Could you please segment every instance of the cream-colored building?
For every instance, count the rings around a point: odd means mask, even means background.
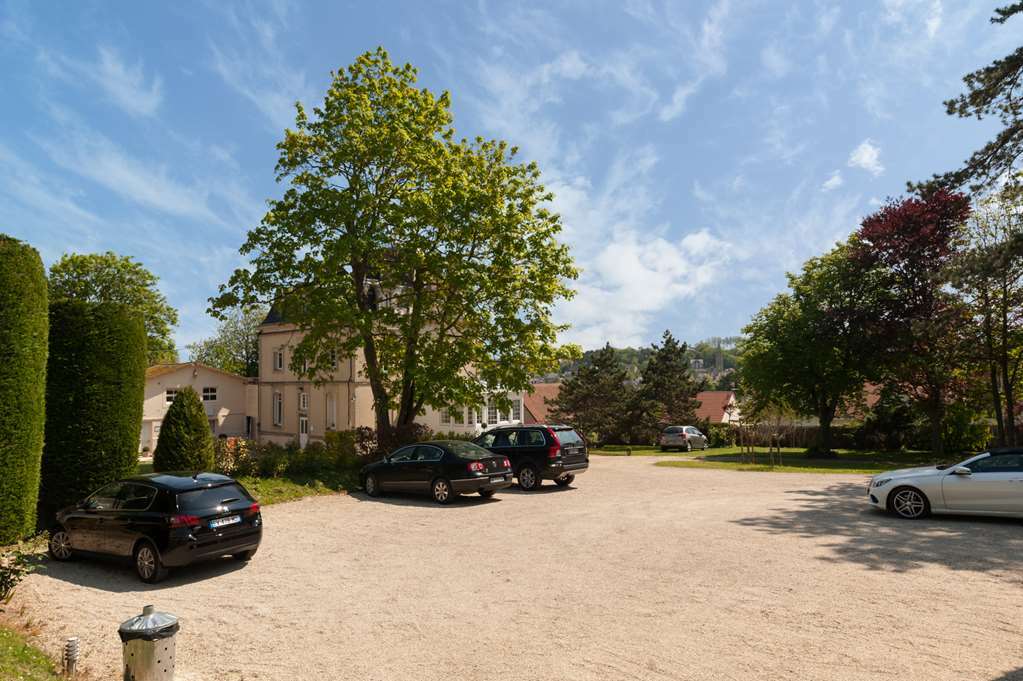
[[[160,364],[147,368],[140,449],[151,451],[155,449],[164,417],[178,391],[186,386],[194,389],[202,402],[213,435],[254,437],[256,433],[254,421],[249,417],[257,412],[257,393],[255,380],[244,377],[196,362],[173,364]]]

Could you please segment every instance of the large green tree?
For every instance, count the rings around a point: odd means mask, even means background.
[[[571,424],[589,437],[594,438],[597,445],[620,440],[627,427],[624,421],[634,389],[627,381],[627,373],[614,348],[607,344],[604,348],[589,354],[577,367],[575,373],[562,381],[558,396],[551,404],[551,415],[554,420]]]
[[[46,369],[48,346],[48,314],[45,272],[38,251],[22,242],[0,233],[0,532],[0,545],[11,544],[35,530],[36,509],[44,434]]]
[[[982,68],[968,74],[963,78],[967,92],[945,102],[947,113],[961,117],[981,119],[997,117],[1003,126],[995,138],[971,155],[961,168],[934,177],[929,181],[915,185],[911,183],[909,188],[920,190],[925,194],[939,187],[955,191],[969,185],[970,189],[976,191],[993,186],[1002,176],[1013,169],[1023,153],[1023,56],[1023,45],[1008,55]],[[1016,2],[995,10],[991,23],[1004,24],[1015,15],[1023,12],[1023,2]]]
[[[159,278],[129,256],[120,256],[110,251],[99,254],[65,254],[50,268],[49,287],[51,300],[72,300],[113,303],[125,305],[142,316],[147,334],[147,359],[150,364],[177,362],[177,355],[172,335],[173,327],[178,323],[178,314],[157,287]]]
[[[690,357],[687,345],[678,341],[667,329],[663,334],[661,344],[652,344],[649,358],[642,370],[639,386],[632,400],[628,416],[632,425],[634,441],[653,441],[663,428],[670,425],[685,425],[694,423],[696,419],[695,412],[699,405],[696,396],[702,386],[694,378],[690,368]]]
[[[257,306],[246,309],[238,309],[225,313],[214,336],[203,339],[187,346],[191,360],[247,377],[258,377],[258,349],[259,328],[267,314],[267,307]]]
[[[745,330],[746,338],[742,345],[741,379],[744,390],[744,413],[779,408],[818,417],[819,422],[818,439],[811,451],[824,457],[832,453],[831,426],[839,407],[862,394],[864,383],[876,368],[876,341],[865,330],[884,291],[877,275],[853,258],[848,245],[839,245],[827,254],[807,261],[798,275],[789,274],[789,291],[778,295],[771,303],[757,313]]]
[[[214,465],[214,448],[210,426],[203,406],[196,391],[191,386],[179,389],[161,424],[161,430],[153,458],[153,469],[158,472],[169,471],[183,471],[188,472],[211,471]]]
[[[242,304],[275,303],[285,319],[303,331],[291,364],[313,378],[331,371],[336,357],[362,353],[373,396],[377,431],[385,442],[395,427],[407,428],[426,405],[436,407],[480,403],[491,390],[525,390],[531,377],[555,369],[560,352],[550,311],[557,300],[571,295],[566,282],[577,275],[567,248],[557,241],[561,220],[546,208],[552,197],[541,184],[538,166],[514,162],[516,150],[503,142],[455,140],[449,96],[416,87],[416,70],[410,65],[396,66],[381,47],[334,74],[324,102],[310,114],[298,103],[296,122],[278,145],[277,179],[289,185],[282,198],[272,201],[261,225],[251,230],[241,252],[251,257],[251,267],[237,270],[212,304],[214,312]]]

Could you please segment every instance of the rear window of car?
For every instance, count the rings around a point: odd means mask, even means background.
[[[177,502],[179,510],[185,512],[204,511],[239,501],[254,501],[246,491],[237,484],[229,484],[220,486],[178,493]]]
[[[569,429],[564,430],[555,430],[555,434],[559,441],[562,445],[582,443],[583,441],[576,431]]]
[[[446,443],[446,447],[453,453],[460,458],[473,459],[479,459],[493,456],[493,453],[471,442],[463,441],[455,441]]]
[[[663,431],[665,435],[666,434],[677,434],[683,432],[685,428],[676,426],[672,426],[667,428]]]

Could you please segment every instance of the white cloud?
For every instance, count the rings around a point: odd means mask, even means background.
[[[821,186],[821,190],[825,192],[830,192],[842,186],[844,182],[840,170],[835,169],[829,177]]]
[[[763,48],[760,56],[761,62],[766,71],[774,78],[781,78],[785,76],[789,73],[791,66],[789,61],[778,45],[772,44]]]
[[[876,177],[881,175],[885,170],[880,160],[881,149],[868,138],[852,151],[848,160],[848,166],[860,168],[869,172]]]
[[[671,101],[660,109],[658,115],[660,120],[666,122],[674,119],[685,112],[688,99],[699,90],[700,80],[679,84],[675,89]]]
[[[125,63],[116,49],[106,46],[99,46],[97,62],[74,59],[63,54],[40,51],[39,58],[51,75],[76,84],[87,83],[97,86],[113,103],[127,113],[134,116],[154,116],[163,102],[163,84],[159,74],[147,79],[141,59],[133,65]]]

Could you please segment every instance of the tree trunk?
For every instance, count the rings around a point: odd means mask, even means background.
[[[999,387],[997,354],[995,348],[991,303],[989,292],[984,288],[981,294],[981,305],[984,312],[983,321],[983,329],[984,343],[989,370],[990,386],[996,419],[997,435],[996,441],[999,446],[1004,446],[1006,442],[1005,426],[1003,418],[1002,397]]]
[[[815,458],[831,458],[837,455],[832,449],[832,431],[831,429],[837,408],[837,404],[826,404],[821,406],[818,414],[819,426],[817,442],[814,448],[810,452]]]
[[[1006,410],[1005,416],[1006,444],[1011,447],[1016,446],[1017,438],[1015,423],[1015,406],[1014,391],[1009,369],[1010,360],[1008,352],[1009,336],[1009,326],[1008,317],[1009,313],[1008,292],[1007,287],[1003,284],[1001,303],[1001,343],[999,356]]]

